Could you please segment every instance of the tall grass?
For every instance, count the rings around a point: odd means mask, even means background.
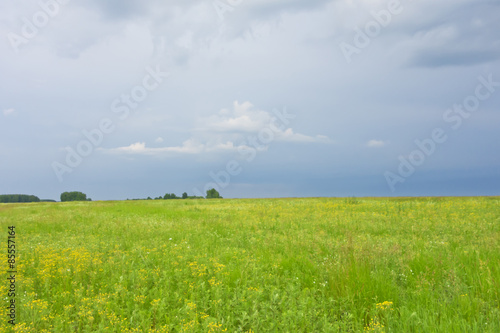
[[[6,304],[7,280],[0,285],[0,294],[4,303],[0,309],[1,331],[32,332],[364,332],[500,332],[500,198],[453,198],[379,199],[347,199],[186,200],[20,204],[0,205],[1,247],[6,248],[7,226],[16,225],[18,255],[17,298],[18,324],[12,329],[8,323]]]

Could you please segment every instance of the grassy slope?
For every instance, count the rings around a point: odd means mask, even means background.
[[[251,331],[256,332],[358,332],[363,330],[405,332],[500,332],[500,198],[457,198],[423,199],[294,199],[236,200],[189,200],[23,204],[0,205],[1,247],[6,249],[7,225],[16,225],[18,257],[17,313],[20,324],[15,327],[20,332],[138,332],[221,332]],[[6,308],[2,305],[0,329],[7,330]],[[7,295],[7,282],[0,284],[0,295]]]

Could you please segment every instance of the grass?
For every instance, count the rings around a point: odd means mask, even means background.
[[[500,197],[493,198],[301,199],[230,200],[181,200],[17,204],[0,205],[1,247],[6,249],[8,226],[16,225],[17,267],[17,324],[12,328],[7,319],[7,280],[0,284],[3,303],[0,309],[0,331],[5,332],[392,332],[500,332]]]

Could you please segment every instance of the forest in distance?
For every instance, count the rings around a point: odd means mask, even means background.
[[[17,194],[5,194],[0,196],[0,203],[20,203],[43,202],[56,202],[56,200],[48,199],[41,199],[35,195]],[[198,196],[189,196],[185,191],[180,198],[174,193],[167,193],[163,196],[154,197],[154,200],[189,199],[224,199],[220,195],[218,191],[214,189],[209,189],[206,193],[206,197]],[[92,201],[92,199],[88,198],[86,194],[78,191],[74,191],[70,192],[63,192],[60,196],[60,202],[79,201]],[[143,199],[126,199],[129,200],[153,200],[151,197],[148,197]]]
[[[48,200],[42,200],[38,197],[34,195],[13,194],[9,194],[5,195],[0,195],[0,203],[20,203],[41,202],[46,202],[51,201],[55,202],[55,200],[51,200],[47,199]]]

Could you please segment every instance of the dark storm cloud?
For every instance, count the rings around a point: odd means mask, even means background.
[[[494,61],[500,59],[500,19],[500,3],[496,1],[478,1],[460,4],[445,16],[441,18],[436,18],[432,25],[415,33],[414,36],[418,44],[411,59],[411,64],[415,66],[434,68],[444,66],[471,66]]]

